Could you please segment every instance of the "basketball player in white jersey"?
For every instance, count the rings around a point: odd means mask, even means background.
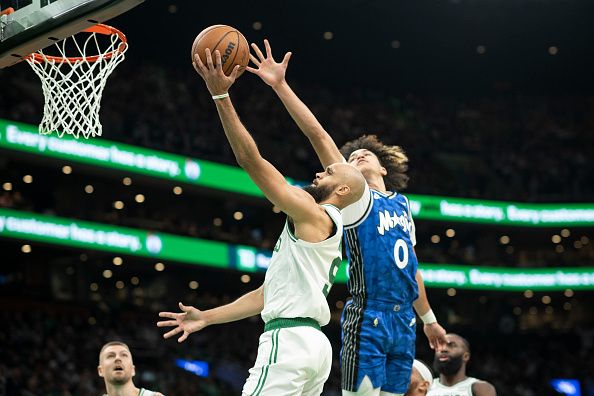
[[[496,391],[493,385],[485,381],[466,376],[466,366],[470,359],[470,347],[468,341],[459,335],[450,333],[446,335],[446,345],[442,345],[437,348],[434,359],[434,368],[439,374],[439,378],[435,378],[427,396],[496,396]]]
[[[171,319],[159,322],[158,327],[175,326],[163,336],[167,338],[182,333],[177,341],[182,342],[193,332],[201,330],[207,326],[239,320],[260,313],[266,327],[260,338],[257,358],[243,389],[243,395],[289,396],[294,395],[320,395],[331,368],[332,354],[330,343],[320,329],[330,321],[330,312],[326,297],[331,287],[342,259],[341,244],[343,228],[340,210],[361,197],[365,187],[365,181],[361,173],[353,166],[343,163],[332,164],[318,174],[310,187],[302,189],[289,185],[281,173],[261,156],[253,139],[238,117],[229,97],[228,90],[237,76],[238,66],[228,78],[222,71],[220,53],[216,50],[214,65],[210,51],[206,50],[206,66],[195,56],[195,68],[205,81],[215,103],[224,129],[238,163],[249,175],[270,201],[288,215],[285,226],[277,242],[262,286],[230,304],[205,311],[179,304],[183,313],[161,312],[159,316]]]
[[[117,341],[105,343],[100,352],[99,356],[98,375],[104,379],[107,393],[103,396],[163,396],[161,393],[135,387],[132,379],[135,375],[135,368],[130,350],[125,343]]]

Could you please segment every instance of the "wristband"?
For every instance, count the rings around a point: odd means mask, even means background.
[[[435,315],[431,309],[427,312],[427,313],[421,316],[420,317],[424,324],[428,324],[437,323],[437,320]]]
[[[212,98],[213,100],[217,100],[222,99],[229,97],[229,93],[228,92],[223,94],[217,95],[213,95]]]

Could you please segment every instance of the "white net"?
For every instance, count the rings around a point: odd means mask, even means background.
[[[26,59],[41,80],[45,102],[43,118],[39,126],[39,133],[44,134],[57,133],[60,138],[66,133],[78,138],[81,134],[86,138],[102,135],[102,126],[99,119],[101,97],[108,77],[118,64],[124,60],[124,54],[128,47],[125,37],[117,30],[104,25],[97,25],[57,43],[52,47],[59,55],[47,55],[41,50]]]

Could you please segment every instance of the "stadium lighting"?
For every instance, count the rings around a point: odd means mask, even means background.
[[[72,167],[67,165],[66,165],[62,167],[62,172],[67,175],[68,175],[72,173]]]
[[[28,175],[23,176],[23,182],[27,184],[29,184],[33,182],[33,178],[32,176],[27,174]]]

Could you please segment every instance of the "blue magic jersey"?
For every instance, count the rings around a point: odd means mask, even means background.
[[[343,210],[345,242],[349,264],[349,290],[355,302],[370,300],[396,304],[409,305],[418,298],[418,287],[415,279],[418,263],[413,247],[416,243],[414,222],[412,218],[408,199],[403,195],[396,193],[385,194],[368,188],[359,201]]]
[[[404,394],[408,388],[415,352],[415,339],[416,319],[412,304],[418,297],[418,288],[415,277],[418,264],[413,248],[416,242],[414,225],[411,215],[410,206],[406,197],[397,193],[385,194],[367,187],[361,199],[343,210],[344,234],[349,262],[349,291],[354,298],[346,304],[342,315],[341,384],[343,390],[356,392],[365,377],[369,378],[374,388],[379,388],[386,393]]]

